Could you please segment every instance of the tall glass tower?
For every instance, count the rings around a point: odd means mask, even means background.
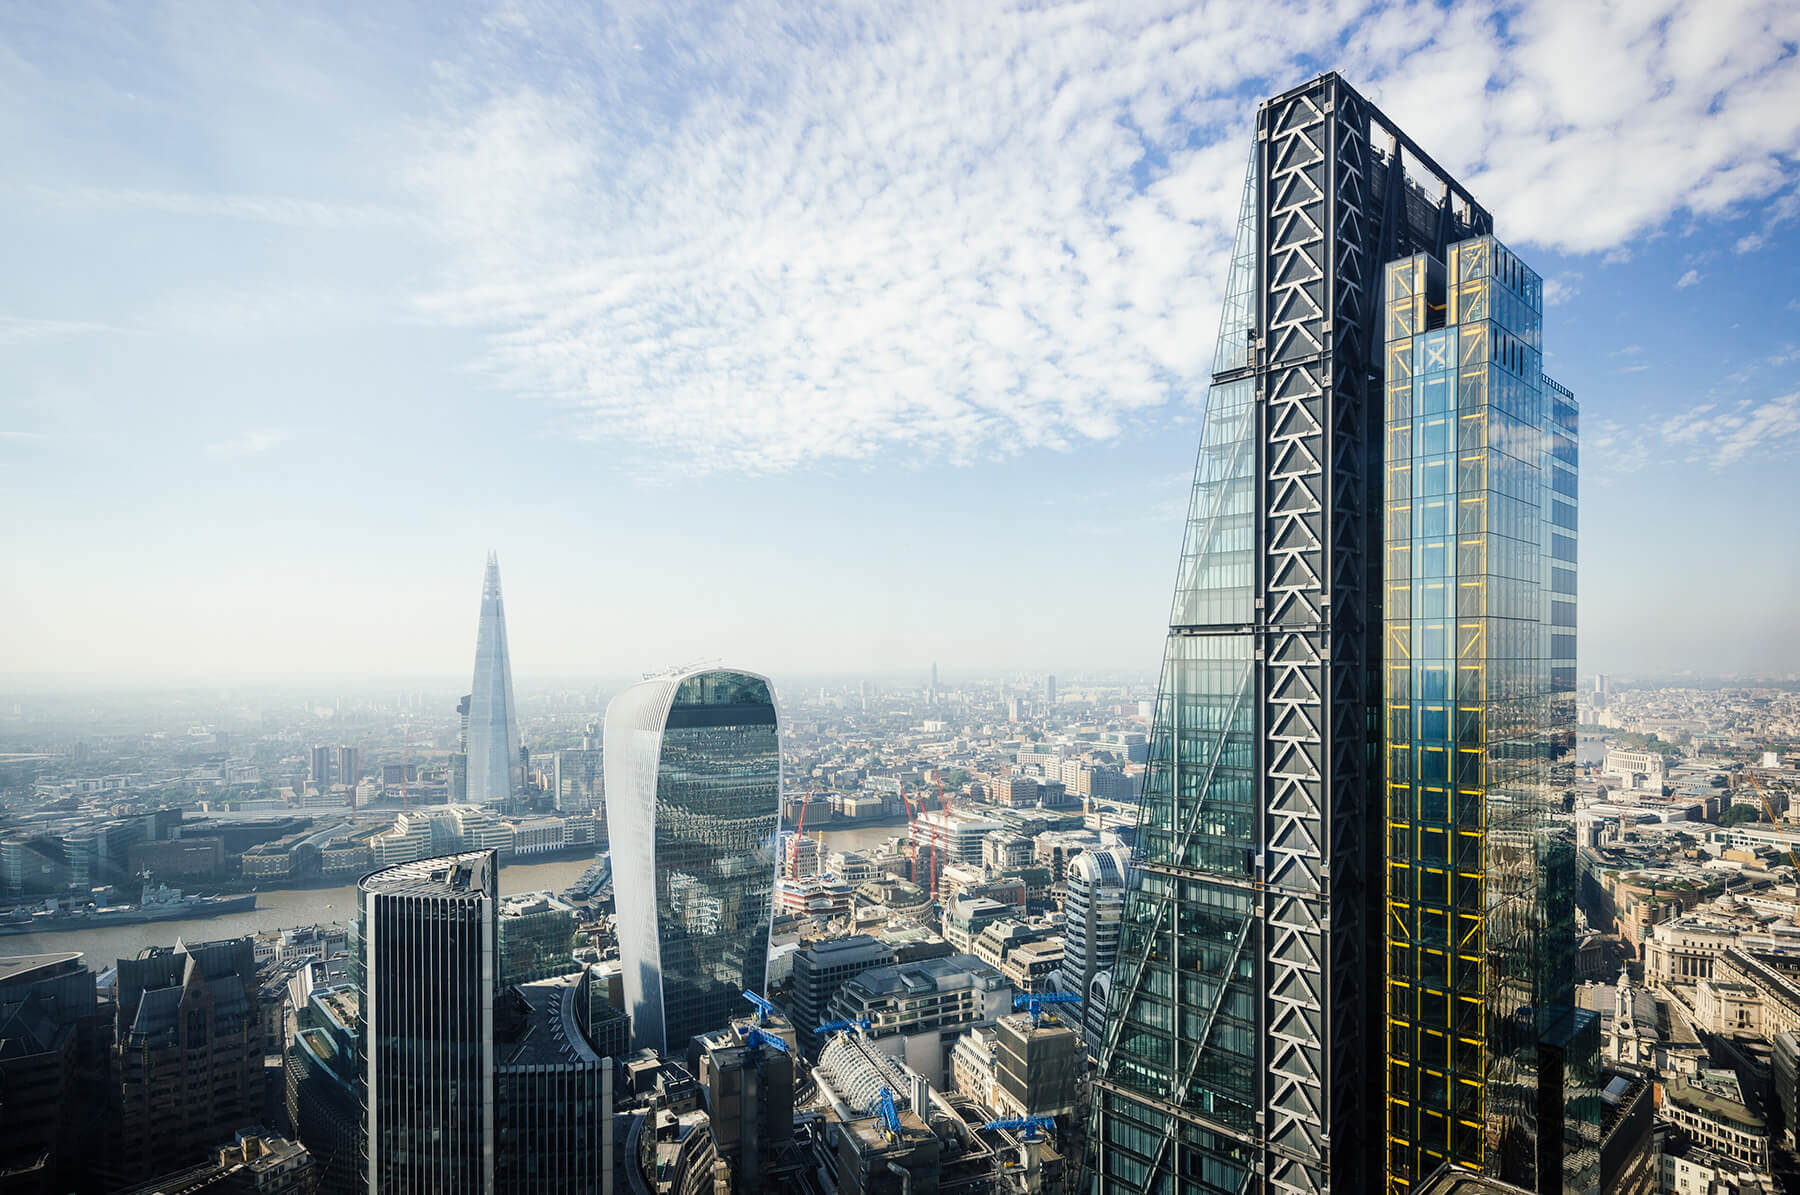
[[[1093,1141],[1097,1190],[1108,1192],[1370,1191],[1381,1187],[1382,1020],[1380,766],[1382,349],[1381,263],[1489,232],[1492,218],[1391,121],[1333,73],[1262,103],[1248,164],[1153,723],[1132,889],[1127,904],[1096,1093]]]
[[[467,800],[477,804],[501,803],[523,790],[523,765],[520,753],[521,743],[512,680],[499,569],[496,554],[489,553],[485,574],[472,687],[467,718]]]
[[[680,1050],[696,1034],[724,1026],[742,1006],[743,990],[761,990],[765,981],[771,921],[781,780],[778,723],[769,681],[751,673],[711,669],[675,673],[644,681],[613,698],[606,712],[603,749],[605,789],[626,1003],[632,1015],[633,1046]]]
[[[360,988],[359,1035],[363,1056],[363,1139],[368,1191],[414,1195],[442,1192],[492,1192],[495,1185],[495,1058],[494,1003],[498,977],[496,911],[498,859],[490,850],[417,861],[377,871],[360,880],[352,963]]]
[[[1597,1128],[1564,1111],[1594,1106],[1592,1017],[1573,1009],[1573,849],[1560,813],[1573,781],[1577,525],[1577,407],[1570,392],[1542,374],[1542,283],[1538,275],[1490,235],[1388,263],[1384,283],[1385,384],[1383,721],[1385,786],[1386,1112],[1388,1190],[1398,1195],[1448,1161],[1546,1192],[1597,1188]]]
[[[1556,815],[1572,778],[1575,581],[1575,402],[1541,373],[1541,282],[1491,238],[1491,217],[1396,126],[1334,74],[1263,103],[1246,177],[1153,726],[1135,862],[1095,1096],[1092,1164],[1097,1192],[1404,1192],[1444,1161],[1550,1191],[1587,1189],[1597,1156],[1591,1019],[1572,1008],[1573,849]]]

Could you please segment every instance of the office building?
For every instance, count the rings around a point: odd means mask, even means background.
[[[488,554],[479,622],[472,691],[468,699],[467,728],[467,800],[478,805],[504,803],[523,791],[524,778],[520,736],[513,687],[499,569],[496,555]]]
[[[604,742],[605,790],[625,995],[636,1047],[678,1052],[697,1034],[723,1027],[742,1006],[741,992],[764,988],[771,923],[781,771],[777,715],[768,679],[739,671],[704,669],[669,674],[641,682],[615,697],[606,710]]]
[[[385,867],[467,851],[494,850],[509,855],[514,848],[515,829],[498,819],[489,808],[472,805],[443,805],[403,811],[388,830],[369,836],[369,845],[375,866]]]
[[[578,969],[573,955],[577,932],[577,917],[574,907],[547,891],[509,896],[501,901],[498,918],[499,968],[502,987],[528,983],[570,974]]]
[[[1011,1009],[1013,991],[995,968],[966,953],[875,968],[862,972],[845,983],[829,1005],[827,1020],[868,1020],[871,1026],[866,1036],[871,1045],[902,1061],[937,1085],[948,1084],[948,1061],[957,1037],[974,1022],[991,1022]]]
[[[896,962],[896,955],[892,946],[867,934],[856,934],[812,943],[794,953],[789,999],[801,1034],[809,1036],[816,1026],[829,1020],[826,1011],[831,1001],[846,982],[861,972]]]
[[[1056,677],[1053,675],[1049,675],[1046,680],[1046,699],[1047,705],[1053,709],[1057,701],[1057,690]]]
[[[613,1063],[594,1048],[585,1031],[586,971],[506,987],[495,1005],[494,1093],[495,1189],[499,1195],[578,1195],[613,1191]]]
[[[1515,263],[1502,281],[1459,255],[1454,304],[1490,302],[1497,311],[1438,307],[1428,281],[1400,327],[1385,293],[1401,261],[1428,274],[1455,251],[1498,260],[1490,216],[1416,144],[1339,77],[1331,73],[1263,103],[1257,114],[1152,726],[1135,859],[1096,1090],[1092,1139],[1098,1191],[1406,1191],[1438,1154],[1512,1178],[1517,1162],[1551,1182],[1556,1084],[1534,1105],[1459,1077],[1582,1049],[1592,1030],[1553,1010],[1555,958],[1516,957],[1504,966],[1537,967],[1545,982],[1528,995],[1511,986],[1478,1012],[1440,985],[1501,961],[1462,959],[1482,896],[1531,888],[1542,900],[1495,920],[1495,943],[1523,944],[1517,926],[1549,923],[1558,884],[1538,882],[1572,858],[1547,828],[1533,841],[1470,838],[1451,747],[1473,732],[1532,759],[1483,757],[1481,765],[1530,773],[1531,826],[1548,781],[1561,661],[1572,655],[1572,537],[1573,491],[1548,457],[1573,448],[1573,401],[1540,374],[1533,280]],[[1384,717],[1384,647],[1404,628],[1407,652],[1439,662],[1414,692],[1413,660],[1389,661],[1387,702],[1432,702],[1429,724]],[[1506,578],[1474,616],[1497,633],[1475,644],[1459,626],[1463,574]],[[1405,954],[1383,951],[1388,884],[1410,883]],[[1431,768],[1393,781],[1439,794],[1385,821],[1388,765]],[[1489,686],[1466,714],[1451,686],[1472,678]],[[1464,368],[1483,415],[1461,421]],[[1452,358],[1446,321],[1472,326]],[[1480,656],[1479,674],[1456,671],[1467,655]]]
[[[360,1094],[361,1073],[356,1029],[357,989],[349,979],[320,960],[302,966],[288,983],[288,997],[294,1029],[283,1056],[284,1103],[290,1129],[306,1145],[316,1165],[321,1195],[351,1195],[368,1190],[360,1142],[363,1116]]]
[[[257,1126],[251,1126],[230,1136],[230,1144],[215,1146],[206,1162],[162,1175],[144,1185],[116,1193],[119,1195],[311,1195],[320,1190],[320,1170],[310,1150],[299,1142],[266,1132]]]
[[[795,1061],[796,1037],[792,1026],[779,1016],[737,1019],[727,1028],[702,1035],[696,1072],[707,1115],[703,1146],[689,1167],[706,1174],[709,1188],[718,1191],[720,1178],[735,1195],[784,1189],[797,1175],[780,1173],[782,1157],[791,1151],[794,1128]],[[761,1039],[763,1034],[787,1043],[786,1051]]]
[[[105,1167],[110,1187],[125,1186],[187,1164],[196,1164],[240,1128],[261,1122],[264,1105],[264,1036],[252,938],[149,948],[136,958],[118,960],[112,1068],[116,1091],[112,1148]]]
[[[574,995],[574,1013],[578,1018],[580,1030],[596,1053],[608,1058],[621,1059],[631,1052],[629,1015],[613,1002],[614,994],[611,989],[620,982],[616,970],[610,977],[603,973],[601,964],[591,964],[583,969],[580,983]]]
[[[555,806],[558,810],[581,811],[602,808],[603,784],[602,752],[598,747],[590,749],[566,749],[557,751],[554,758],[553,775],[553,789]]]
[[[1574,851],[1558,823],[1563,791],[1571,787],[1575,722],[1576,408],[1571,394],[1542,374],[1542,280],[1490,235],[1393,260],[1385,270],[1386,408],[1383,713],[1386,788],[1387,1123],[1389,1188],[1400,1192],[1447,1162],[1542,1190],[1580,1189],[1579,1168],[1597,1166],[1598,1129],[1564,1123],[1563,1107],[1593,1060],[1585,1051],[1599,1031],[1574,1012]]]
[[[408,1195],[442,1191],[490,1192],[495,1186],[495,999],[497,987],[497,854],[478,851],[408,863],[374,872],[360,882],[351,958],[359,987],[358,1031],[364,1072],[364,1160],[367,1190]]]
[[[1035,778],[1026,776],[1001,776],[989,782],[989,798],[992,804],[1014,808],[1024,808],[1034,806],[1038,798],[1039,783]],[[934,814],[946,822],[951,821],[951,815],[938,813],[933,810],[920,815],[921,820]],[[937,824],[934,820],[926,834],[937,828]]]
[[[1086,1002],[1097,974],[1111,970],[1117,956],[1129,869],[1129,851],[1115,847],[1085,851],[1068,864],[1066,880],[1064,955],[1058,986],[1061,990],[1082,995]],[[1083,1007],[1084,1032],[1090,1049],[1098,1050],[1104,1026],[1105,1008]]]
[[[1064,1022],[1048,1011],[1036,1018],[1023,1012],[1000,1017],[995,1025],[992,1109],[1000,1117],[1063,1116],[1074,1112],[1083,1043],[1077,1024]]]
[[[97,1003],[95,976],[76,951],[0,958],[0,1192],[67,1191],[83,1187],[96,1130],[96,1112],[105,1103],[104,1028]]]

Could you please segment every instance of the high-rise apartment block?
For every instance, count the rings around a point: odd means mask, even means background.
[[[604,742],[605,792],[625,993],[635,1046],[680,1052],[699,1033],[723,1027],[742,1006],[741,993],[764,988],[771,926],[781,774],[779,726],[768,679],[739,671],[705,669],[670,674],[641,682],[612,699],[606,712]]]
[[[1574,941],[1565,880],[1572,855],[1549,813],[1572,732],[1574,531],[1574,400],[1541,375],[1540,284],[1491,238],[1492,217],[1403,132],[1335,74],[1263,103],[1247,170],[1149,748],[1133,885],[1127,901],[1095,1100],[1093,1160],[1100,1192],[1407,1191],[1442,1159],[1545,1190],[1563,1190],[1564,1095],[1581,1084],[1586,1029],[1565,1002],[1562,953],[1532,936]]]
[[[472,687],[467,716],[467,799],[476,804],[504,803],[522,792],[524,785],[523,759],[513,686],[499,570],[496,557],[490,552],[485,574]]]
[[[336,754],[337,770],[334,782],[354,787],[362,776],[361,753],[359,747],[348,745],[339,745]]]
[[[332,781],[333,775],[332,765],[333,761],[331,748],[323,744],[314,746],[310,749],[308,779],[311,785],[321,790],[327,788]]]

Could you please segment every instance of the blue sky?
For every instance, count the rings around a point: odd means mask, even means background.
[[[1497,232],[1548,279],[1547,366],[1584,404],[1582,670],[1800,672],[1800,269],[1800,10],[1788,2],[1457,5],[894,5],[870,3],[450,5],[56,4],[0,10],[0,216],[9,232],[0,296],[0,494],[9,542],[0,618],[12,631],[0,672],[133,675],[457,673],[468,667],[485,550],[500,551],[519,676],[628,672],[711,654],[781,671],[1154,668],[1160,649],[1254,100],[1339,68],[1496,212]]]

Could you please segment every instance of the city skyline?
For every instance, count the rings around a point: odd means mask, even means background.
[[[210,23],[170,11],[87,16],[75,5],[0,19],[0,124],[19,153],[0,208],[21,235],[17,268],[0,282],[0,357],[17,383],[0,403],[0,465],[15,551],[0,613],[18,633],[8,672],[164,676],[451,673],[466,649],[465,545],[473,534],[505,551],[526,620],[512,630],[524,676],[641,672],[666,660],[729,655],[774,674],[926,668],[1154,669],[1174,537],[1188,480],[1241,170],[1245,101],[1336,66],[1445,159],[1546,277],[1546,306],[1587,333],[1546,365],[1581,394],[1589,424],[1583,672],[1800,671],[1800,632],[1788,620],[1800,574],[1778,522],[1800,496],[1790,465],[1800,433],[1800,296],[1793,283],[1800,18],[1780,4],[1648,6],[1604,15],[1527,2],[1507,9],[1193,10],[1115,17],[957,12],[942,29],[903,9],[859,25],[826,13],[747,23],[402,9],[354,18],[266,14]],[[996,604],[972,578],[1039,577]],[[745,579],[723,611],[700,568]],[[497,469],[519,486],[473,491],[456,480]],[[617,624],[660,646],[652,660],[605,630]]]

